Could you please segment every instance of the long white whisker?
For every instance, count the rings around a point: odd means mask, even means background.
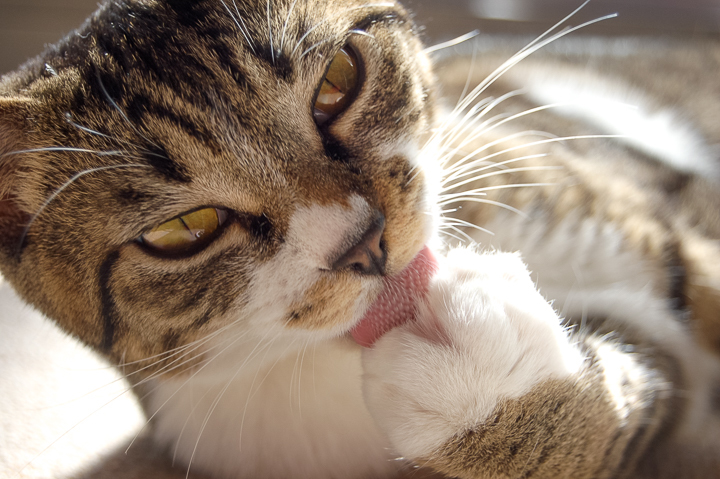
[[[540,40],[556,28],[556,26],[552,28],[514,55],[491,74],[473,90],[473,92],[468,98],[468,104],[484,91],[507,71],[521,61],[547,45],[571,33],[596,23],[616,17],[618,14],[611,14],[584,23],[575,27],[569,27],[546,39]],[[565,21],[565,19],[557,24],[558,25]],[[574,13],[567,17],[574,15]],[[466,104],[463,109],[467,106]]]
[[[470,104],[501,76],[518,63],[546,45],[582,28],[584,28],[595,23],[616,17],[617,14],[607,15],[571,28],[566,29],[546,39],[545,37],[587,4],[587,0],[581,7],[522,49],[490,74],[474,89],[469,96],[459,103],[440,128],[437,133],[447,130],[460,112],[465,110]],[[434,134],[428,141],[429,146],[436,140]]]
[[[248,45],[254,54],[256,52],[253,44],[250,39],[249,34],[246,30],[246,27],[244,26],[244,22],[237,6],[234,0],[233,1],[235,9],[237,13],[237,17],[234,15],[224,0],[220,0],[223,5],[245,39]]]
[[[68,112],[66,115],[66,121],[75,128],[92,135],[101,137],[117,143],[127,144],[140,151],[144,154],[150,156],[154,156],[162,158],[167,158],[166,156],[143,148],[128,140],[111,136],[89,128],[79,124],[72,120],[72,115]]]
[[[444,143],[453,142],[455,138],[465,133],[495,108],[503,102],[522,93],[519,91],[512,91],[494,100],[486,99],[480,102],[472,108],[469,111],[462,119],[457,126],[452,129],[448,134],[443,136],[441,141]],[[492,118],[473,130],[473,134],[466,136],[454,149],[452,153],[460,149],[483,134],[494,129],[486,126],[492,123]],[[484,107],[482,111],[477,111],[480,107]],[[467,124],[463,124],[468,120],[470,120]]]
[[[175,392],[168,397],[146,421],[146,425],[150,423],[152,420],[168,402],[174,398],[184,386],[188,384],[192,379],[210,365],[213,361],[238,342],[246,334],[243,334],[236,338],[233,338],[227,346],[201,366],[180,385]],[[142,427],[128,447],[128,450],[145,427],[145,426]]]
[[[10,156],[28,153],[49,152],[70,152],[89,153],[100,157],[111,156],[120,156],[124,158],[140,160],[144,158],[130,155],[129,151],[121,150],[110,150],[106,151],[72,147],[44,147],[42,148],[37,148],[11,151],[0,156],[0,158],[4,158]]]
[[[290,56],[294,56],[297,50],[301,45],[304,40],[315,30],[324,24],[330,21],[334,21],[336,17],[331,18],[327,18],[313,26],[306,32],[301,37],[292,51]],[[385,2],[367,4],[346,9],[339,13],[347,13],[356,10],[369,8],[382,7],[391,7],[395,5],[393,3]]]
[[[479,176],[474,176],[457,183],[448,186],[444,189],[454,189],[479,180],[490,177],[495,176],[526,171],[540,171],[559,170],[564,167],[558,166],[531,166],[529,167],[523,167],[487,173]],[[477,172],[473,171],[471,171],[461,176],[471,175]]]
[[[428,54],[444,49],[452,47],[465,42],[472,39],[476,37],[480,34],[480,30],[474,30],[470,32],[451,40],[444,42],[428,47],[423,50],[423,53]]]
[[[472,237],[468,235],[468,234],[456,226],[451,224],[446,224],[448,225],[444,225],[444,228],[453,230],[470,242],[474,242],[473,241]],[[465,242],[466,241],[462,240],[456,236],[452,235],[455,238],[461,241],[461,242]]]
[[[303,367],[305,354],[310,341],[309,337],[305,342],[305,343],[302,349],[302,353],[299,366],[298,373],[297,385],[298,397],[298,414],[301,419],[302,417],[302,411],[301,404],[302,392],[301,387],[302,369]]]
[[[510,189],[527,187],[550,186],[556,186],[556,183],[525,183],[523,184],[518,184],[500,185],[480,188],[468,191],[465,195],[449,198],[438,203],[441,206],[445,206],[451,204],[467,201],[473,201],[483,203],[489,203],[490,200],[480,199],[474,197],[477,196],[484,196],[484,192],[505,189]]]
[[[624,138],[626,135],[575,135],[577,136],[558,137],[535,141],[529,143],[504,149],[473,161],[481,162],[510,152],[529,147],[543,145],[572,140],[589,139],[609,139]],[[481,147],[471,154],[462,159],[458,163],[465,161],[472,157],[476,154],[486,149],[486,147]],[[521,134],[507,136],[506,138],[518,136]]]
[[[86,416],[61,434],[43,449],[40,451],[31,459],[15,472],[19,475],[37,459],[50,449],[57,443],[83,423],[89,419],[104,408],[129,392],[133,388],[126,388],[126,389],[91,412]]]
[[[294,0],[289,10],[285,20],[281,37],[280,46],[280,51],[283,51],[284,46],[284,42],[287,29],[291,16],[292,13],[295,7],[298,0]]]
[[[270,48],[271,51],[272,63],[275,64],[275,53],[273,41],[272,27],[271,16],[271,8],[270,1],[272,0],[267,0],[266,5],[268,28]]]
[[[474,161],[460,165],[456,168],[450,168],[444,173],[453,173],[447,176],[442,182],[445,190],[453,187],[451,186],[447,186],[450,182],[469,174],[476,174],[489,169],[498,169],[502,171],[507,171],[513,168],[507,168],[508,164],[526,160],[547,157],[548,153],[542,153],[538,154],[528,155],[514,158],[500,162],[490,162],[482,158],[480,158]]]
[[[150,374],[147,378],[141,380],[136,384],[143,384],[180,368],[195,361],[198,355],[188,356],[199,349],[208,342],[214,338],[217,334],[207,336],[200,341],[193,343],[193,347],[186,351],[184,351],[175,359],[158,370]],[[221,341],[220,343],[202,352],[206,354],[222,346],[225,343]],[[238,336],[241,338],[246,334]],[[200,364],[205,363],[202,360]]]
[[[95,71],[98,83],[102,91],[104,96],[110,103],[116,111],[120,114],[123,119],[130,127],[135,133],[150,144],[161,150],[163,149],[159,145],[148,138],[140,132],[133,122],[129,119],[125,113],[111,96],[107,90],[102,80],[99,69],[96,66]]]
[[[448,225],[457,226],[464,226],[469,227],[490,235],[492,236],[496,235],[491,231],[486,229],[474,223],[457,218],[452,218],[452,221],[448,222]]]
[[[517,214],[525,218],[529,216],[520,210],[517,209],[506,204],[491,200],[482,198],[470,197],[462,197],[451,201],[447,201],[446,204],[457,203],[467,201],[497,206]]]
[[[453,238],[460,242],[460,243],[464,243],[465,241],[466,240],[449,232],[441,229],[439,232],[440,233]],[[456,230],[457,230],[457,228],[453,228]]]
[[[76,174],[68,180],[47,199],[35,214],[31,217],[22,234],[20,237],[19,245],[23,244],[31,226],[38,217],[53,200],[68,187],[80,178],[89,174],[101,171],[124,168],[153,168],[148,165],[131,164],[129,165],[112,165],[94,168],[80,172]]]
[[[197,400],[195,405],[192,408],[185,421],[176,441],[176,444],[173,453],[173,464],[176,458],[178,448],[180,444],[181,439],[188,424],[190,420],[193,416],[198,406],[202,405],[202,400],[207,396],[211,389],[207,389],[203,395]],[[246,333],[242,333],[237,339],[239,339],[246,335]],[[268,345],[268,346],[272,344],[273,339]],[[230,382],[233,380],[231,378]],[[223,344],[222,342],[219,344]],[[267,349],[266,352],[267,355]]]
[[[455,172],[462,167],[467,166],[467,162],[472,160],[471,164],[478,161],[482,161],[502,155],[518,149],[526,148],[532,146],[537,146],[539,141],[545,140],[538,140],[502,150],[491,154],[481,158],[476,158],[476,156],[486,150],[505,142],[528,136],[535,136],[546,137],[551,136],[544,132],[532,130],[527,130],[515,133],[484,144],[465,156],[459,160],[455,161],[452,167]],[[556,139],[555,136],[549,139]],[[446,179],[449,180],[452,175]]]

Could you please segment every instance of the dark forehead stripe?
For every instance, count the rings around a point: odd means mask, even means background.
[[[159,173],[167,179],[184,183],[189,183],[191,178],[184,167],[169,157],[167,153],[162,146],[154,145],[150,145],[148,153],[144,157],[146,162],[151,166]]]
[[[169,6],[172,11],[174,11],[181,23],[186,26],[190,26],[195,25],[198,21],[198,19],[203,17],[202,14],[207,12],[205,5],[206,2],[198,0],[166,0],[165,3]]]

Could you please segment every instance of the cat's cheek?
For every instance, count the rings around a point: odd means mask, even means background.
[[[370,412],[388,436],[398,453],[409,459],[427,457],[454,437],[483,424],[501,400],[521,397],[543,380],[568,378],[580,370],[584,359],[567,337],[556,314],[535,288],[525,267],[515,254],[477,254],[462,250],[453,252],[442,262],[441,271],[433,282],[425,305],[421,308],[417,321],[395,329],[381,338],[374,347],[363,352],[364,394]]]

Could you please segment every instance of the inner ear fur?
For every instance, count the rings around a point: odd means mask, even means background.
[[[17,183],[17,174],[22,160],[21,155],[15,152],[26,148],[26,119],[29,115],[30,100],[22,98],[6,97],[0,97],[0,248],[5,254],[17,248],[18,243],[29,220],[29,215],[18,207],[17,198],[14,190]]]

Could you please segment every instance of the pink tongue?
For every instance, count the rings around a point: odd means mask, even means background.
[[[438,263],[428,247],[424,247],[408,266],[397,275],[386,279],[384,289],[360,321],[351,331],[351,335],[358,344],[364,347],[369,347],[384,334],[393,328],[414,319],[416,301],[427,293],[430,278],[437,271]]]

